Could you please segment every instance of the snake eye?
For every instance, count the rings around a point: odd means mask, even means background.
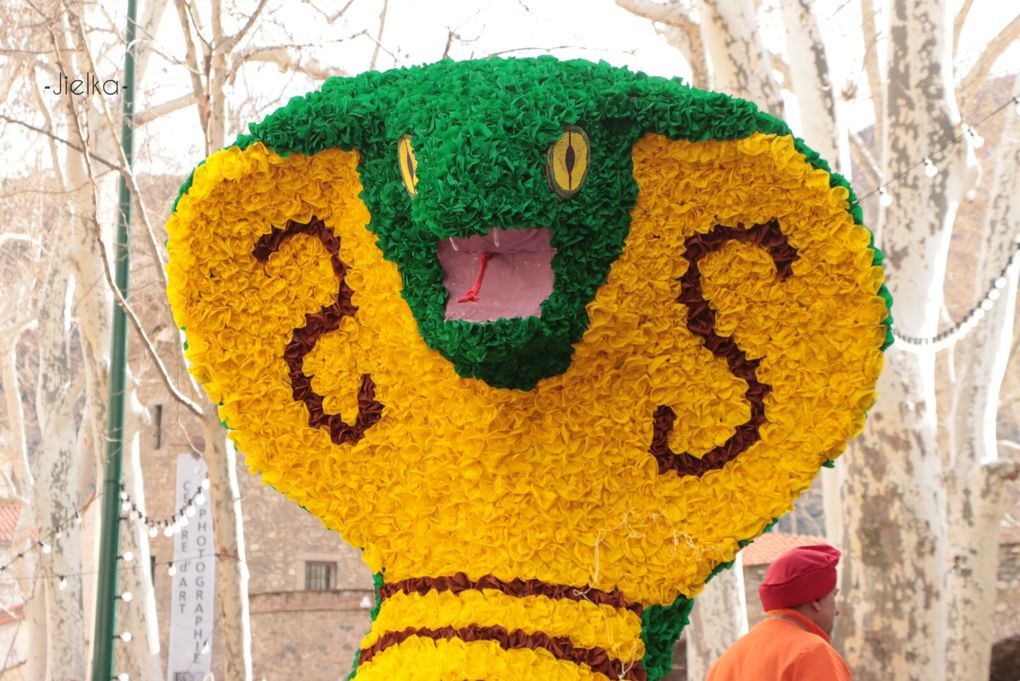
[[[410,135],[405,135],[400,138],[398,148],[398,157],[399,165],[404,184],[410,196],[414,197],[417,192],[417,186],[419,179],[417,173],[417,161],[411,143],[411,139]]]
[[[560,139],[550,146],[547,155],[547,176],[550,187],[559,196],[564,199],[574,196],[580,189],[587,175],[589,167],[589,141],[585,132],[578,126],[568,126]]]

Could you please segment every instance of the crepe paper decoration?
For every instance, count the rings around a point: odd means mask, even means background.
[[[740,548],[769,527],[862,428],[890,337],[889,300],[880,259],[850,186],[783,124],[744,101],[601,64],[540,58],[451,62],[331,80],[269,116],[195,169],[169,219],[169,296],[178,325],[186,328],[188,358],[252,471],[358,546],[377,578],[377,603],[353,678],[658,679],[668,671],[670,650],[706,580],[731,563]]]

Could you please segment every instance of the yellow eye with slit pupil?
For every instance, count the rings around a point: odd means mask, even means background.
[[[578,192],[585,181],[589,168],[589,141],[585,132],[577,126],[568,126],[560,139],[550,146],[547,155],[547,175],[550,186],[561,198],[570,198]]]
[[[398,149],[398,158],[400,170],[405,187],[412,197],[416,195],[417,191],[417,186],[419,179],[417,173],[417,161],[411,143],[411,136],[405,135],[400,138]]]

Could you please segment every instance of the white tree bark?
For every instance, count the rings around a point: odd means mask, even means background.
[[[944,681],[947,636],[945,589],[946,531],[944,486],[936,436],[933,352],[908,352],[895,346],[887,351],[876,406],[872,409],[864,435],[847,460],[847,480],[844,490],[845,541],[854,559],[844,569],[844,613],[838,622],[849,664],[859,681],[894,678],[904,681]],[[897,328],[911,336],[933,336],[938,322],[949,240],[966,172],[966,151],[953,142],[958,121],[952,79],[948,11],[945,0],[892,0],[890,11],[888,90],[888,176],[901,176],[886,216],[881,244],[885,252]],[[914,166],[934,149],[948,150],[936,160],[941,171],[931,179]]]
[[[73,293],[74,281],[67,266],[63,249],[54,248],[58,251],[52,262],[39,309],[39,375],[36,399],[36,410],[41,433],[40,446],[32,463],[35,485],[32,504],[40,531],[45,532],[63,526],[77,511],[76,505],[80,456],[76,446],[78,413],[77,404],[84,383],[73,362],[69,345],[69,296]],[[85,680],[85,625],[83,616],[81,543],[77,525],[71,524],[53,544],[51,553],[41,553],[36,561],[38,582],[35,598],[44,597],[47,616],[46,667],[39,679],[47,681]],[[66,588],[59,588],[60,576],[66,576]]]
[[[692,681],[702,681],[717,658],[740,637],[749,631],[741,554],[738,554],[733,566],[714,577],[696,599],[687,633],[687,680]]]
[[[665,4],[651,0],[616,0],[617,5],[633,14],[654,22],[657,32],[665,36],[670,45],[680,51],[692,73],[691,83],[694,87],[706,89],[712,87],[712,83],[705,45],[700,25],[684,6],[676,1]]]
[[[713,88],[754,101],[760,108],[775,116],[783,117],[783,106],[778,86],[771,72],[770,58],[757,27],[756,14],[753,0],[699,0],[702,32],[709,54],[713,73]]]
[[[236,451],[226,437],[226,431],[219,421],[216,411],[210,408],[208,415],[202,419],[205,453],[210,483],[210,494],[216,552],[217,604],[220,616],[225,664],[225,680],[230,681],[250,681],[252,676],[251,640],[248,593],[249,572],[246,562],[240,496],[236,471]]]
[[[999,301],[973,333],[962,342],[957,366],[960,377],[953,394],[953,407],[949,417],[950,457],[947,473],[949,548],[947,587],[949,615],[948,681],[966,681],[989,676],[991,649],[994,639],[993,612],[997,596],[998,546],[1004,489],[1018,474],[1017,464],[999,460],[996,431],[999,394],[1009,357],[1015,318],[1018,270],[1016,266],[1003,277]],[[1009,116],[1001,139],[991,202],[986,220],[984,246],[976,271],[989,273],[1000,271],[1015,246],[1013,239],[1020,234],[1020,118]],[[1020,77],[1014,80],[1014,95],[1020,95]]]
[[[133,632],[132,642],[118,644],[116,666],[117,672],[127,672],[133,681],[162,681],[163,675],[160,656],[160,644],[155,597],[150,570],[150,546],[146,525],[138,519],[122,524],[121,553],[131,551],[135,557],[132,563],[121,563],[119,586],[120,593],[129,592],[133,597],[130,602],[118,601],[116,616],[119,630]],[[145,418],[145,409],[138,400],[135,381],[129,375],[127,383],[128,394],[125,403],[123,486],[140,509],[145,509],[145,500],[140,451],[141,428]]]
[[[782,0],[782,7],[786,29],[792,90],[800,95],[797,100],[800,112],[801,126],[800,136],[829,163],[834,170],[849,178],[850,164],[848,138],[833,86],[826,46],[809,0]]]

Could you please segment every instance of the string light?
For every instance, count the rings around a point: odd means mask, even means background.
[[[887,208],[893,204],[893,198],[889,192],[881,185],[878,189],[879,199],[879,203],[883,208]]]
[[[977,131],[974,127],[963,123],[963,130],[971,146],[975,148],[981,148],[984,144],[985,140]]]
[[[893,177],[884,181],[873,190],[858,197],[860,203],[877,194],[880,198],[880,203],[888,200],[889,204],[883,203],[884,208],[891,204],[892,198],[885,199],[882,195],[888,195],[890,187],[896,184],[921,166],[928,177],[935,177],[940,172],[936,160],[942,158],[945,151],[960,141],[964,141],[977,149],[985,143],[977,129],[984,123],[1011,106],[1015,107],[1016,114],[1020,116],[1020,95],[1012,97],[1001,104],[981,119],[970,124],[961,124],[961,133],[948,140],[940,147],[933,150],[921,160],[906,168]]]
[[[910,348],[923,347],[938,351],[951,347],[967,336],[994,307],[1007,283],[1007,276],[1020,271],[1020,235],[1014,239],[1012,250],[1000,272],[993,280],[981,298],[957,324],[931,337],[914,337],[901,334],[893,327],[893,337]]]
[[[210,486],[210,480],[206,476],[201,482],[198,490],[185,500],[184,504],[170,517],[163,519],[154,519],[148,517],[126,491],[121,491],[121,497],[130,509],[129,519],[143,521],[147,528],[148,536],[155,537],[162,531],[165,537],[171,537],[188,524],[187,519],[194,517],[197,513],[197,507],[204,505],[207,499],[205,492]]]
[[[133,634],[129,631],[125,631],[115,637],[126,643],[127,643],[133,640]]]
[[[49,541],[41,538],[32,543],[25,549],[16,553],[13,558],[4,564],[0,565],[0,574],[6,573],[13,564],[27,555],[33,550],[37,548],[44,554],[51,554],[56,540],[61,538],[63,530],[72,524],[79,527],[81,523],[81,517],[77,509],[75,509],[73,516],[49,531]],[[93,496],[89,503],[97,497]]]

